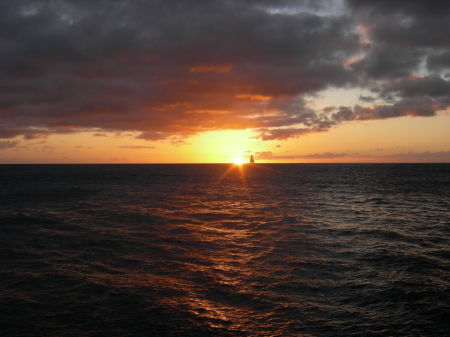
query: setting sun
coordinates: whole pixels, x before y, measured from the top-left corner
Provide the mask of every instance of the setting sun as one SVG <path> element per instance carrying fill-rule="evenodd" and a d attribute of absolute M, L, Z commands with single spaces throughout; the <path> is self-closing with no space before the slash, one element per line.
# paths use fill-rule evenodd
<path fill-rule="evenodd" d="M 233 159 L 233 163 L 236 165 L 242 165 L 244 163 L 244 159 L 242 157 L 238 157 Z"/>

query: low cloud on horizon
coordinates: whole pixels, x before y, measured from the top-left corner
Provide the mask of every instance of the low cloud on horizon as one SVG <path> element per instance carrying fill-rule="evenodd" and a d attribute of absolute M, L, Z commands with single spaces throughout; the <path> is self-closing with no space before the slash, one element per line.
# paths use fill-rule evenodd
<path fill-rule="evenodd" d="M 15 147 L 20 143 L 17 141 L 0 141 L 0 150 L 13 148 L 14 147 Z"/>
<path fill-rule="evenodd" d="M 140 150 L 144 150 L 155 149 L 155 147 L 153 146 L 143 146 L 137 145 L 133 145 L 131 146 L 118 146 L 118 148 L 127 149 Z"/>
<path fill-rule="evenodd" d="M 324 159 L 340 159 L 344 162 L 346 157 L 353 161 L 356 159 L 364 159 L 365 162 L 368 159 L 380 161 L 395 162 L 425 162 L 446 163 L 450 163 L 450 151 L 446 151 L 432 152 L 428 151 L 424 152 L 410 152 L 379 155 L 355 153 L 338 153 L 328 152 L 298 155 L 282 155 L 274 154 L 270 151 L 265 151 L 261 152 L 256 152 L 255 155 L 256 159 L 261 160 L 282 160 L 315 159 L 319 160 Z"/>

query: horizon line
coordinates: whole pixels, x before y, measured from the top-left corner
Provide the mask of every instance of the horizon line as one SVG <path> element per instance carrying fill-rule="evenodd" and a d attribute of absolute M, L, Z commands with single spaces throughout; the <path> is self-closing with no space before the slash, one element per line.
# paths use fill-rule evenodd
<path fill-rule="evenodd" d="M 60 162 L 62 163 L 0 163 L 0 165 L 234 165 L 238 166 L 247 165 L 251 164 L 249 163 L 236 164 L 232 162 L 179 162 L 177 163 L 165 162 L 133 163 L 120 162 L 120 163 L 107 162 L 97 163 L 88 162 L 84 163 L 72 163 L 70 162 L 66 163 Z M 312 164 L 316 164 L 333 165 L 340 164 L 344 165 L 353 164 L 417 164 L 450 164 L 450 162 L 435 161 L 437 162 L 260 162 L 252 163 L 251 165 L 262 165 L 271 164 L 269 165 L 278 164 L 290 164 L 295 165 L 302 164 L 307 165 Z"/>

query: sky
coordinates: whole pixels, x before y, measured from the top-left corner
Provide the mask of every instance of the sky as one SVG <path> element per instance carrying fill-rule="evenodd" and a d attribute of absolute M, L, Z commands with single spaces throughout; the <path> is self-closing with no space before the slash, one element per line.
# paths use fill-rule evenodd
<path fill-rule="evenodd" d="M 0 0 L 0 163 L 178 163 L 228 162 L 253 155 L 257 162 L 450 162 L 450 1 L 370 0 L 78 0 L 14 0 Z"/>

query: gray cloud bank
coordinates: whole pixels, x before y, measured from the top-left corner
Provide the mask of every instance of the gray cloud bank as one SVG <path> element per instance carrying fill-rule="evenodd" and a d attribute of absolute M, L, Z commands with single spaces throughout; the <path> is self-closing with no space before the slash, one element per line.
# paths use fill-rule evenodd
<path fill-rule="evenodd" d="M 411 162 L 416 163 L 425 162 L 450 163 L 450 151 L 430 152 L 413 152 L 379 155 L 367 155 L 356 153 L 337 153 L 329 152 L 299 155 L 282 155 L 274 154 L 270 151 L 266 151 L 262 152 L 256 152 L 255 157 L 259 160 L 291 160 L 304 159 L 311 160 L 309 159 L 323 160 L 321 159 L 337 160 L 345 162 L 345 158 L 360 159 L 364 161 L 370 159 L 378 161 L 393 162 Z"/>
<path fill-rule="evenodd" d="M 128 149 L 139 150 L 144 150 L 155 149 L 155 147 L 153 146 L 118 146 L 118 148 Z"/>
<path fill-rule="evenodd" d="M 0 138 L 6 139 L 21 135 L 28 139 L 58 133 L 66 133 L 90 130 L 98 133 L 110 131 L 138 131 L 143 139 L 152 140 L 186 136 L 209 130 L 254 128 L 261 139 L 268 140 L 296 137 L 312 132 L 321 132 L 346 121 L 380 119 L 404 116 L 433 116 L 450 106 L 450 6 L 448 1 L 304 1 L 179 0 L 67 1 L 19 0 L 0 2 Z M 329 107 L 323 110 L 313 109 L 306 104 L 305 96 L 332 87 L 337 88 L 361 87 L 372 92 L 371 96 L 361 100 L 372 105 Z"/>
<path fill-rule="evenodd" d="M 333 159 L 352 156 L 346 153 L 334 153 L 330 152 L 318 153 L 302 155 L 275 155 L 270 151 L 265 151 L 261 152 L 257 152 L 255 155 L 257 159 L 266 160 L 282 160 L 305 159 Z"/>
<path fill-rule="evenodd" d="M 20 143 L 17 141 L 0 141 L 0 150 L 9 149 L 17 146 Z"/>

